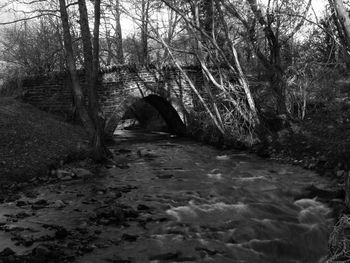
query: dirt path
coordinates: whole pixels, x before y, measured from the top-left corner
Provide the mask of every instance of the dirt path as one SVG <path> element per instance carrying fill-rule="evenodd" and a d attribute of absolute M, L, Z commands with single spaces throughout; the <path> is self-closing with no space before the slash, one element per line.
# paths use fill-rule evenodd
<path fill-rule="evenodd" d="M 327 240 L 332 224 L 329 208 L 320 201 L 313 199 L 294 200 L 307 185 L 314 184 L 322 188 L 329 187 L 329 181 L 301 168 L 274 163 L 240 152 L 224 152 L 189 141 L 167 138 L 162 139 L 150 137 L 138 143 L 131 133 L 131 138 L 122 137 L 114 148 L 115 163 L 101 169 L 100 174 L 92 174 L 83 169 L 75 170 L 75 174 L 60 174 L 59 178 L 38 188 L 23 192 L 18 199 L 0 205 L 0 258 L 5 262 L 211 262 L 323 262 L 327 252 Z"/>

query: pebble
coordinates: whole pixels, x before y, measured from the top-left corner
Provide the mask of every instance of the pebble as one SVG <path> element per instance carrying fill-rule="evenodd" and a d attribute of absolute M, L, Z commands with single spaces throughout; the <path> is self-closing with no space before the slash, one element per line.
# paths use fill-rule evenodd
<path fill-rule="evenodd" d="M 337 177 L 343 177 L 345 173 L 345 171 L 343 170 L 338 170 L 336 173 Z"/>
<path fill-rule="evenodd" d="M 99 220 L 100 225 L 101 224 L 104 225 L 108 225 L 110 222 L 110 220 L 102 218 Z"/>
<path fill-rule="evenodd" d="M 55 234 L 55 238 L 59 239 L 63 239 L 67 237 L 69 233 L 65 228 L 61 227 L 60 228 L 56 230 Z"/>
<path fill-rule="evenodd" d="M 140 204 L 137 206 L 137 210 L 150 210 L 150 207 L 146 205 Z"/>
<path fill-rule="evenodd" d="M 78 226 L 76 229 L 79 233 L 83 234 L 87 234 L 89 231 L 87 227 L 82 226 Z"/>
<path fill-rule="evenodd" d="M 40 245 L 36 247 L 33 251 L 33 255 L 35 255 L 37 257 L 46 257 L 50 255 L 50 250 L 46 247 L 42 245 Z"/>
<path fill-rule="evenodd" d="M 42 199 L 39 200 L 32 204 L 32 209 L 40 209 L 45 208 L 48 204 L 48 202 L 46 200 Z"/>
<path fill-rule="evenodd" d="M 166 175 L 157 175 L 156 177 L 160 179 L 170 179 L 174 177 L 174 175 L 170 174 Z"/>
<path fill-rule="evenodd" d="M 84 252 L 88 253 L 93 251 L 96 247 L 95 245 L 88 245 L 82 248 L 83 253 Z"/>
<path fill-rule="evenodd" d="M 65 207 L 65 203 L 61 200 L 56 200 L 53 205 L 54 208 L 59 209 Z"/>
<path fill-rule="evenodd" d="M 82 168 L 77 168 L 73 170 L 73 171 L 76 177 L 77 176 L 79 178 L 85 178 L 91 176 L 93 176 L 93 173 L 90 171 L 86 169 Z"/>
<path fill-rule="evenodd" d="M 33 204 L 43 206 L 49 205 L 48 204 L 47 200 L 43 199 L 40 199 L 38 200 Z"/>
<path fill-rule="evenodd" d="M 21 212 L 17 214 L 16 213 L 16 218 L 22 219 L 25 218 L 32 216 L 31 215 L 25 212 Z"/>
<path fill-rule="evenodd" d="M 68 181 L 73 179 L 72 176 L 68 175 L 68 176 L 61 177 L 60 179 L 63 181 Z"/>
<path fill-rule="evenodd" d="M 132 235 L 124 233 L 122 236 L 122 240 L 130 242 L 133 242 L 137 240 L 138 238 L 138 236 L 136 235 Z"/>
<path fill-rule="evenodd" d="M 95 245 L 97 246 L 96 247 L 101 249 L 106 248 L 107 248 L 110 246 L 104 243 L 99 243 Z"/>
<path fill-rule="evenodd" d="M 327 157 L 324 155 L 323 155 L 319 157 L 319 160 L 323 162 L 326 162 L 327 161 Z"/>
<path fill-rule="evenodd" d="M 71 178 L 72 174 L 72 173 L 68 171 L 64 170 L 61 170 L 59 169 L 55 171 L 57 177 L 61 179 L 62 178 L 70 176 Z"/>
<path fill-rule="evenodd" d="M 227 155 L 219 155 L 221 156 L 216 156 L 216 159 L 219 160 L 228 160 L 231 158 Z"/>
<path fill-rule="evenodd" d="M 20 207 L 24 206 L 28 204 L 26 201 L 20 200 L 16 202 L 16 206 Z"/>

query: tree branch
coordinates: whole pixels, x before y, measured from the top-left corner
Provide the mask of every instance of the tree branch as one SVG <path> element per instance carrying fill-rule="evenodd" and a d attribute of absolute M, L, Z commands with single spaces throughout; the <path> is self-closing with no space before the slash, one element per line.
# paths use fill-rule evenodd
<path fill-rule="evenodd" d="M 59 17 L 59 15 L 54 14 L 50 13 L 52 14 L 46 13 L 48 14 L 41 14 L 34 16 L 25 18 L 17 19 L 12 21 L 4 22 L 0 22 L 0 25 L 7 25 L 14 24 L 20 22 L 27 21 L 41 17 L 46 16 L 52 16 Z"/>

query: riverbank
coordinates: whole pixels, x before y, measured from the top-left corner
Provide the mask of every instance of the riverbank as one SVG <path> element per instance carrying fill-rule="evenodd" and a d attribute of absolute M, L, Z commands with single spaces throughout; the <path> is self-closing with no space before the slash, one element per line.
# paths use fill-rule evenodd
<path fill-rule="evenodd" d="M 12 98 L 0 98 L 0 183 L 3 189 L 15 182 L 25 183 L 30 181 L 39 176 L 47 176 L 52 169 L 73 158 L 83 157 L 84 151 L 87 144 L 86 135 L 84 131 L 81 127 L 72 125 L 64 122 L 57 117 L 41 111 L 30 105 L 22 103 Z"/>
<path fill-rule="evenodd" d="M 329 177 L 343 183 L 344 174 L 349 172 L 350 168 L 350 104 L 339 104 L 336 108 L 326 107 L 319 108 L 308 113 L 304 120 L 294 121 L 289 128 L 278 132 L 276 137 L 271 142 L 261 153 L 266 155 L 270 158 L 299 165 L 307 169 L 311 169 L 317 171 L 320 175 Z"/>
<path fill-rule="evenodd" d="M 316 171 L 320 175 L 332 179 L 339 189 L 344 189 L 344 178 L 350 173 L 350 105 L 347 103 L 340 104 L 336 106 L 321 107 L 309 112 L 303 120 L 296 121 L 292 121 L 290 126 L 282 130 L 271 136 L 269 142 L 255 149 L 259 155 L 281 162 L 297 165 L 310 170 Z M 337 198 L 344 198 L 344 192 L 342 195 Z"/>
<path fill-rule="evenodd" d="M 257 152 L 261 155 L 280 162 L 289 163 L 304 167 L 306 169 L 313 170 L 323 177 L 329 178 L 333 181 L 336 188 L 331 191 L 328 189 L 321 189 L 312 188 L 307 197 L 311 198 L 315 197 L 319 198 L 322 195 L 327 195 L 335 217 L 337 222 L 329 238 L 329 258 L 327 262 L 348 262 L 350 258 L 349 254 L 350 242 L 350 235 L 348 232 L 350 225 L 350 211 L 344 206 L 345 190 L 345 179 L 350 173 L 350 107 L 349 103 L 339 103 L 335 105 L 324 106 L 309 112 L 304 120 L 292 123 L 290 127 L 279 132 L 272 139 L 269 144 L 259 148 Z"/>

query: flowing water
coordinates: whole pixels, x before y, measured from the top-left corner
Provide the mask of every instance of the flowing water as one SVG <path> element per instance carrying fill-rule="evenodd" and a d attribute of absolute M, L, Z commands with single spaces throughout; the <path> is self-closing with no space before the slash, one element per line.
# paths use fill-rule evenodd
<path fill-rule="evenodd" d="M 302 193 L 304 188 L 312 184 L 324 189 L 331 183 L 312 172 L 298 167 L 276 163 L 243 152 L 219 150 L 190 140 L 175 138 L 167 134 L 146 133 L 134 131 L 122 131 L 115 135 L 116 144 L 112 148 L 117 166 L 103 169 L 98 177 L 90 180 L 64 182 L 63 187 L 56 184 L 52 186 L 38 189 L 49 203 L 59 199 L 69 205 L 59 211 L 46 207 L 26 222 L 53 222 L 63 225 L 68 229 L 75 229 L 82 224 L 99 234 L 92 242 L 93 252 L 83 253 L 73 262 L 242 262 L 253 263 L 257 262 L 275 263 L 303 262 L 308 263 L 324 262 L 327 255 L 327 239 L 332 226 L 331 209 L 317 199 L 294 199 Z M 138 215 L 121 225 L 102 224 L 90 219 L 89 213 L 101 207 L 112 206 L 111 201 L 133 208 Z M 117 188 L 123 193 L 117 197 L 112 193 Z M 80 197 L 74 199 L 78 192 Z M 0 247 L 2 235 L 0 231 Z"/>
<path fill-rule="evenodd" d="M 295 199 L 305 187 L 312 184 L 324 187 L 329 183 L 312 172 L 297 167 L 275 163 L 242 152 L 222 151 L 192 141 L 170 138 L 166 135 L 161 136 L 125 131 L 117 137 L 118 144 L 116 151 L 125 145 L 131 150 L 129 157 L 130 169 L 121 171 L 117 169 L 108 172 L 114 179 L 114 183 L 128 184 L 137 187 L 137 191 L 132 191 L 123 197 L 126 203 L 144 204 L 152 208 L 147 216 L 161 219 L 149 221 L 138 241 L 121 245 L 118 250 L 125 256 L 130 255 L 137 261 L 144 262 L 148 259 L 173 261 L 210 262 L 322 262 L 327 254 L 327 239 L 332 221 L 329 207 L 315 199 Z M 136 142 L 130 145 L 131 141 L 143 138 L 143 143 Z"/>

